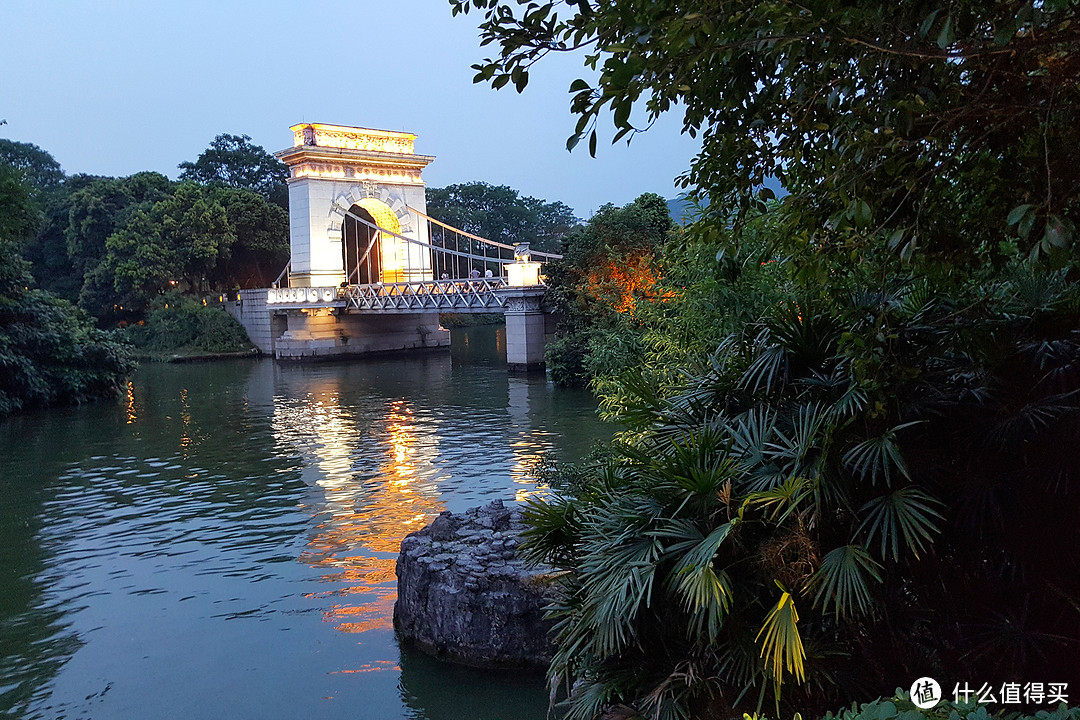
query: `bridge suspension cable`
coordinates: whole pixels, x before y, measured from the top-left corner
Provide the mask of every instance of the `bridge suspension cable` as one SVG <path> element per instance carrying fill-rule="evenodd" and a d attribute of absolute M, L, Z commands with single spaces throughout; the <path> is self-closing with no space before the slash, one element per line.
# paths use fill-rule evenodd
<path fill-rule="evenodd" d="M 418 223 L 426 223 L 426 242 L 381 226 L 350 211 L 346 211 L 341 230 L 343 262 L 347 286 L 359 286 L 386 283 L 448 281 L 479 278 L 503 280 L 505 266 L 516 262 L 516 246 L 490 240 L 446 224 L 406 205 L 407 210 L 415 216 Z M 529 257 L 547 260 L 562 259 L 561 255 L 528 249 Z M 288 264 L 273 286 L 278 287 L 288 270 Z"/>

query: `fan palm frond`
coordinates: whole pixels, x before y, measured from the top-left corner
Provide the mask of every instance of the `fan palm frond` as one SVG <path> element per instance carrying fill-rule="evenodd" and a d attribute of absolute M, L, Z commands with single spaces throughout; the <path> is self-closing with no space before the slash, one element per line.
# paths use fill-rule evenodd
<path fill-rule="evenodd" d="M 801 476 L 793 476 L 773 489 L 749 493 L 744 502 L 748 506 L 752 507 L 757 506 L 771 510 L 769 517 L 774 522 L 781 523 L 793 513 L 799 510 L 803 503 L 814 496 L 817 485 L 817 481 Z"/>
<path fill-rule="evenodd" d="M 897 431 L 920 423 L 916 421 L 901 424 L 889 429 L 879 437 L 870 438 L 855 445 L 843 454 L 843 464 L 856 476 L 869 479 L 872 485 L 876 485 L 879 478 L 884 480 L 885 487 L 891 487 L 894 473 L 898 473 L 904 477 L 910 479 L 910 474 L 896 440 Z"/>
<path fill-rule="evenodd" d="M 831 604 L 836 618 L 866 614 L 871 607 L 870 580 L 881 582 L 881 566 L 871 558 L 866 548 L 861 545 L 845 545 L 832 550 L 823 557 L 819 568 L 810 580 L 810 586 L 817 588 L 813 604 L 820 607 L 823 613 L 827 613 Z"/>
<path fill-rule="evenodd" d="M 767 393 L 771 393 L 774 387 L 779 386 L 787 376 L 788 367 L 786 354 L 782 346 L 774 343 L 766 345 L 760 349 L 756 356 L 743 374 L 737 387 L 755 393 L 762 389 Z"/>
<path fill-rule="evenodd" d="M 732 589 L 730 579 L 724 571 L 717 572 L 714 566 L 714 559 L 721 546 L 741 521 L 737 518 L 720 526 L 688 547 L 685 542 L 668 549 L 666 555 L 675 557 L 675 564 L 670 574 L 668 584 L 681 598 L 687 610 L 695 619 L 695 629 L 705 631 L 710 641 L 714 640 L 732 600 Z"/>
<path fill-rule="evenodd" d="M 523 541 L 521 547 L 525 560 L 532 563 L 544 563 L 564 568 L 573 561 L 573 550 L 581 531 L 581 526 L 576 512 L 577 504 L 565 496 L 553 495 L 543 499 L 531 498 L 526 502 L 523 514 L 527 529 L 522 533 Z"/>
<path fill-rule="evenodd" d="M 767 444 L 767 456 L 789 467 L 792 473 L 805 473 L 820 454 L 823 437 L 820 431 L 826 420 L 826 415 L 818 404 L 804 404 L 799 407 L 789 430 L 785 432 L 779 428 L 775 431 L 776 441 Z"/>
<path fill-rule="evenodd" d="M 867 546 L 873 545 L 876 538 L 880 545 L 879 553 L 882 558 L 891 553 L 893 561 L 899 560 L 901 545 L 918 558 L 939 531 L 936 521 L 944 520 L 943 516 L 934 508 L 943 506 L 940 502 L 918 487 L 908 486 L 869 501 L 859 511 L 865 516 L 858 532 L 867 531 Z"/>
<path fill-rule="evenodd" d="M 768 614 L 755 640 L 760 642 L 761 647 L 760 656 L 766 659 L 766 668 L 773 680 L 776 698 L 779 698 L 785 669 L 799 684 L 805 680 L 805 653 L 798 626 L 799 616 L 792 597 L 787 591 L 782 591 L 780 598 Z"/>

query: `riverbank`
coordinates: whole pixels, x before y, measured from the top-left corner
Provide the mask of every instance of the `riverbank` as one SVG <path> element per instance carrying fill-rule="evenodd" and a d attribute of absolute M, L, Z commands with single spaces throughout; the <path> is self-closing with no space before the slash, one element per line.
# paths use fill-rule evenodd
<path fill-rule="evenodd" d="M 234 359 L 257 359 L 263 356 L 257 348 L 251 347 L 250 349 L 228 352 L 214 352 L 206 351 L 195 348 L 182 348 L 166 350 L 154 350 L 136 349 L 133 353 L 133 357 L 140 362 L 165 363 L 193 363 Z"/>

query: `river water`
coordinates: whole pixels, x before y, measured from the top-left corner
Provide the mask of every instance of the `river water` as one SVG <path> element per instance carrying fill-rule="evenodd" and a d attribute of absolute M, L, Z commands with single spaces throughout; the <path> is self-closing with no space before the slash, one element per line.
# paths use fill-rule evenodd
<path fill-rule="evenodd" d="M 455 330 L 452 351 L 332 365 L 280 365 L 268 360 L 140 367 L 120 402 L 26 414 L 0 422 L 0 716 L 19 718 L 250 718 L 449 719 L 544 718 L 547 704 L 542 678 L 522 673 L 491 673 L 446 665 L 397 644 L 390 624 L 395 588 L 394 562 L 401 539 L 446 509 L 457 511 L 491 500 L 519 501 L 538 491 L 527 470 L 542 452 L 573 460 L 611 431 L 594 417 L 595 402 L 586 394 L 554 388 L 543 378 L 509 377 L 499 351 L 504 350 L 502 329 Z"/>

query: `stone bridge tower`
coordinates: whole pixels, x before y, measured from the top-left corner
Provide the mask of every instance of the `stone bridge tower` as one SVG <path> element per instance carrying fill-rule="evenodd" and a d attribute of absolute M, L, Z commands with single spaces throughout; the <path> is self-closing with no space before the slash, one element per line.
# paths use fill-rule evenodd
<path fill-rule="evenodd" d="M 289 198 L 291 248 L 290 287 L 338 287 L 341 283 L 390 282 L 430 279 L 430 257 L 424 248 L 387 235 L 379 237 L 371 255 L 376 262 L 362 271 L 356 262 L 357 248 L 367 248 L 370 237 L 363 234 L 370 229 L 346 218 L 348 212 L 393 232 L 427 243 L 427 226 L 410 213 L 408 207 L 426 213 L 425 189 L 420 173 L 435 157 L 414 154 L 415 135 L 408 133 L 312 123 L 293 126 L 294 144 L 275 155 L 290 167 Z"/>

